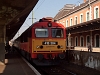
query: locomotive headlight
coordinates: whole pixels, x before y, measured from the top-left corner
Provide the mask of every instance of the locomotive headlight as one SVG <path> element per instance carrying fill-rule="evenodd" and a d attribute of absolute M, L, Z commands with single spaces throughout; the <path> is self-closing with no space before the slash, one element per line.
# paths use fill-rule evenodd
<path fill-rule="evenodd" d="M 49 26 L 47 27 L 52 27 L 52 23 L 50 22 L 49 21 L 47 25 Z"/>
<path fill-rule="evenodd" d="M 35 47 L 38 49 L 40 46 Z"/>
<path fill-rule="evenodd" d="M 43 49 L 43 46 L 41 44 L 40 48 Z"/>
<path fill-rule="evenodd" d="M 57 48 L 60 49 L 60 45 L 58 45 Z"/>
<path fill-rule="evenodd" d="M 63 46 L 60 46 L 61 49 L 63 49 Z"/>
<path fill-rule="evenodd" d="M 58 45 L 57 48 L 59 49 L 63 49 L 63 46 L 62 45 Z"/>

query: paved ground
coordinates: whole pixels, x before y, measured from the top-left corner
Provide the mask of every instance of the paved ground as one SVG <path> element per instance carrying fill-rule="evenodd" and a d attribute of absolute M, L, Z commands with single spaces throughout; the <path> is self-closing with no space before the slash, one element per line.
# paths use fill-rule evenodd
<path fill-rule="evenodd" d="M 21 56 L 17 53 L 8 53 L 10 54 L 6 54 L 5 57 L 5 65 L 0 64 L 0 75 L 36 75 L 32 69 L 26 64 L 24 60 L 22 60 Z"/>

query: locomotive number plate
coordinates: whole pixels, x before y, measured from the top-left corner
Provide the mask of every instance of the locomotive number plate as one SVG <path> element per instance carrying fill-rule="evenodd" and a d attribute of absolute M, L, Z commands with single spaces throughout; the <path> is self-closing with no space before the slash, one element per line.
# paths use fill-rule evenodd
<path fill-rule="evenodd" d="M 57 45 L 59 43 L 57 42 L 53 42 L 49 41 L 45 41 L 41 43 L 44 45 Z"/>

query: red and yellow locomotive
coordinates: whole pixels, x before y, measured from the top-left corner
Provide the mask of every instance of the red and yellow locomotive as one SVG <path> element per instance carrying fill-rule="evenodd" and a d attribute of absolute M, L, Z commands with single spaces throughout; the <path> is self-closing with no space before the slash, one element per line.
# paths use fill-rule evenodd
<path fill-rule="evenodd" d="M 21 42 L 19 44 L 21 52 L 27 59 L 30 59 L 34 61 L 35 60 L 39 60 L 37 59 L 41 60 L 44 59 L 42 60 L 55 59 L 63 59 L 65 58 L 66 46 L 66 32 L 65 28 L 62 24 L 54 22 L 52 19 L 53 18 L 43 18 L 41 19 L 37 22 L 35 23 L 31 26 L 23 33 L 22 34 L 17 40 Z"/>

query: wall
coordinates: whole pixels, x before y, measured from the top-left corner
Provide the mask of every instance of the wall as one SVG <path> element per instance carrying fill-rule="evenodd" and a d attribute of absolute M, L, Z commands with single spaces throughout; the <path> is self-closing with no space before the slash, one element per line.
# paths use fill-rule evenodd
<path fill-rule="evenodd" d="M 84 66 L 92 68 L 100 71 L 100 53 L 94 53 L 96 52 L 93 53 L 92 51 L 92 53 L 84 51 L 79 51 L 69 50 L 69 53 L 68 51 L 69 55 L 68 58 L 69 56 L 68 61 L 72 63 L 73 63 Z"/>

